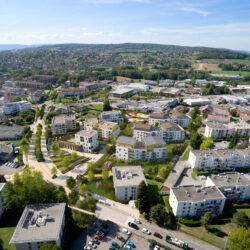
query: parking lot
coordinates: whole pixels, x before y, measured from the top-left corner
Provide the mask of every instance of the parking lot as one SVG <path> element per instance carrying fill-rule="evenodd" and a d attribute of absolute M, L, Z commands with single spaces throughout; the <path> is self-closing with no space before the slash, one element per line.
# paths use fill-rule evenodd
<path fill-rule="evenodd" d="M 124 244 L 129 240 L 130 242 L 134 243 L 135 247 L 130 249 L 145 250 L 147 250 L 149 244 L 146 238 L 145 236 L 145 238 L 140 235 L 135 234 L 133 230 L 130 230 L 129 226 L 125 228 L 132 232 L 131 236 L 123 233 L 122 232 L 123 227 L 121 227 L 118 225 L 112 222 L 108 221 L 104 222 L 104 223 L 108 225 L 108 232 L 103 239 L 99 241 L 99 244 L 94 244 L 96 245 L 96 249 L 104 250 L 109 249 L 111 245 L 112 247 L 112 242 L 114 241 L 119 244 L 121 250 L 122 249 L 129 249 L 127 248 L 123 248 Z M 90 246 L 89 243 L 96 233 L 99 230 L 103 227 L 103 223 L 102 221 L 98 220 L 89 228 L 88 227 L 86 246 Z M 117 238 L 118 235 L 122 236 L 125 240 L 125 242 L 123 242 Z"/>
<path fill-rule="evenodd" d="M 14 168 L 6 166 L 4 163 L 1 165 L 0 166 L 0 174 L 5 175 L 12 175 L 21 171 L 22 169 L 22 167 Z"/>

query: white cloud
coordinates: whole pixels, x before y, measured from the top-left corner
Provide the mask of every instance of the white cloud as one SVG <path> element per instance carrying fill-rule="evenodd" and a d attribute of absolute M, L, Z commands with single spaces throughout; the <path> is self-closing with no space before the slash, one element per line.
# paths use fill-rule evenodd
<path fill-rule="evenodd" d="M 190 12 L 194 13 L 199 14 L 206 17 L 207 16 L 212 13 L 210 13 L 210 12 L 202 10 L 203 9 L 200 9 L 192 7 L 186 7 L 188 6 L 184 7 L 183 7 L 179 9 L 186 12 Z"/>

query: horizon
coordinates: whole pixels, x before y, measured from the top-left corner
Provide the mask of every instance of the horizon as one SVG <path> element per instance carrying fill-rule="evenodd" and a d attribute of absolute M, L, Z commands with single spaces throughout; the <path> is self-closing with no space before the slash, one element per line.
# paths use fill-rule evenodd
<path fill-rule="evenodd" d="M 250 51 L 250 2 L 246 0 L 238 2 L 231 0 L 213 0 L 209 2 L 194 0 L 181 0 L 177 1 L 171 0 L 63 0 L 39 0 L 35 3 L 30 0 L 25 0 L 21 2 L 17 0 L 11 0 L 7 2 L 0 0 L 0 20 L 1 24 L 0 33 L 0 45 L 26 45 L 31 46 L 43 45 L 66 44 L 74 43 L 81 44 L 111 44 L 134 43 L 145 43 L 197 47 L 201 47 L 222 48 L 241 51 Z M 11 15 L 12 19 L 8 19 Z"/>

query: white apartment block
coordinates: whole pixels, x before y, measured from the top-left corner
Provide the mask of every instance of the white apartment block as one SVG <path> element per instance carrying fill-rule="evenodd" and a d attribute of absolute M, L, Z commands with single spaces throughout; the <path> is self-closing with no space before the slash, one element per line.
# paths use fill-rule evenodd
<path fill-rule="evenodd" d="M 213 150 L 209 149 L 205 149 L 203 150 L 191 150 L 189 154 L 189 162 L 192 168 L 194 168 L 198 170 L 211 170 L 218 169 L 220 170 L 238 168 L 249 168 L 250 166 L 250 149 L 219 149 Z"/>
<path fill-rule="evenodd" d="M 176 142 L 182 142 L 185 140 L 185 136 L 184 129 L 179 125 L 174 123 L 166 122 L 164 124 L 163 122 L 160 126 L 161 135 L 163 138 L 167 143 Z"/>
<path fill-rule="evenodd" d="M 163 161 L 167 159 L 167 152 L 166 143 L 161 137 L 157 136 L 150 136 L 146 137 L 141 141 L 143 142 L 136 141 L 136 139 L 132 137 L 122 136 L 121 136 L 117 139 L 116 144 L 116 157 L 118 160 L 122 160 L 127 162 L 132 160 L 139 161 L 145 161 L 149 160 L 156 161 Z"/>
<path fill-rule="evenodd" d="M 88 93 L 88 89 L 84 87 L 80 88 L 64 88 L 61 90 L 63 97 L 76 96 L 80 95 L 84 95 Z"/>
<path fill-rule="evenodd" d="M 65 213 L 66 203 L 52 203 L 48 204 L 34 204 L 26 206 L 9 243 L 11 245 L 15 245 L 16 250 L 38 250 L 44 245 L 49 244 L 55 244 L 62 247 L 64 233 L 65 223 Z"/>
<path fill-rule="evenodd" d="M 151 113 L 149 116 L 149 125 L 154 126 L 157 124 L 160 125 L 162 123 L 167 122 L 168 118 L 164 113 Z"/>
<path fill-rule="evenodd" d="M 229 173 L 224 173 L 216 175 L 212 175 L 208 177 L 207 178 L 206 182 L 206 186 L 214 186 L 218 187 L 220 191 L 224 194 L 227 199 L 239 201 L 243 201 L 247 199 L 250 199 L 250 176 L 247 174 L 240 173 L 236 172 L 227 172 Z"/>
<path fill-rule="evenodd" d="M 238 123 L 236 124 L 234 123 L 224 124 L 209 122 L 206 125 L 204 134 L 206 137 L 217 138 L 228 138 L 232 137 L 235 132 L 237 132 L 238 137 L 250 137 L 250 124 L 243 122 Z"/>
<path fill-rule="evenodd" d="M 122 167 L 113 167 L 112 170 L 113 176 L 113 180 L 116 198 L 119 200 L 135 200 L 136 198 L 137 189 L 140 183 L 143 181 L 147 184 L 145 177 L 142 170 L 141 166 L 126 166 Z"/>
<path fill-rule="evenodd" d="M 99 125 L 98 130 L 99 138 L 106 139 L 112 139 L 116 137 L 120 134 L 120 128 L 118 124 L 119 123 L 114 122 L 102 121 Z"/>
<path fill-rule="evenodd" d="M 21 112 L 25 110 L 29 110 L 33 108 L 32 107 L 31 103 L 30 103 L 26 101 L 21 101 L 19 102 L 7 103 L 3 105 L 2 109 L 5 115 L 15 114 L 16 113 Z"/>
<path fill-rule="evenodd" d="M 133 133 L 133 137 L 138 141 L 142 141 L 145 137 L 150 136 L 161 136 L 162 134 L 162 133 L 151 126 L 147 124 L 141 123 L 136 123 L 134 124 Z"/>
<path fill-rule="evenodd" d="M 82 147 L 83 152 L 91 153 L 92 152 L 97 148 L 99 144 L 98 141 L 98 132 L 94 130 L 90 131 L 82 130 L 75 134 L 75 142 L 77 145 L 81 145 Z"/>
<path fill-rule="evenodd" d="M 207 212 L 211 212 L 211 215 L 214 216 L 221 215 L 223 211 L 226 199 L 222 192 L 215 186 L 206 186 L 197 185 L 199 186 L 191 185 L 184 186 L 180 186 L 171 188 L 170 192 L 169 203 L 172 208 L 174 215 L 181 218 L 186 217 L 197 217 L 199 218 Z"/>
<path fill-rule="evenodd" d="M 100 121 L 106 121 L 115 122 L 119 123 L 123 121 L 123 119 L 121 111 L 104 111 L 106 112 L 102 112 L 99 117 Z"/>
<path fill-rule="evenodd" d="M 95 130 L 97 130 L 99 125 L 99 122 L 97 118 L 88 118 L 83 122 L 84 128 L 84 130 L 90 131 Z"/>
<path fill-rule="evenodd" d="M 72 131 L 76 129 L 75 115 L 69 116 L 64 115 L 60 115 L 58 116 L 53 117 L 51 125 L 52 135 L 54 136 L 67 134 L 68 131 Z"/>

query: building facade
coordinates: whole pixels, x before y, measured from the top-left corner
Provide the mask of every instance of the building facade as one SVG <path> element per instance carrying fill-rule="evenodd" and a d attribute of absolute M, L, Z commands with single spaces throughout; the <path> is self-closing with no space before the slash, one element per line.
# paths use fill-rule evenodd
<path fill-rule="evenodd" d="M 104 139 L 112 139 L 116 137 L 120 134 L 120 128 L 118 124 L 119 123 L 113 122 L 103 121 L 99 124 L 98 128 L 98 132 L 99 138 Z"/>
<path fill-rule="evenodd" d="M 185 139 L 185 135 L 184 130 L 180 125 L 168 122 L 164 122 L 166 123 L 162 123 L 160 126 L 161 135 L 163 138 L 167 143 L 178 142 L 183 142 Z"/>
<path fill-rule="evenodd" d="M 101 113 L 99 117 L 99 120 L 102 121 L 116 122 L 119 123 L 123 121 L 123 119 L 121 111 L 105 111 Z"/>
<path fill-rule="evenodd" d="M 32 108 L 32 107 L 31 103 L 30 103 L 26 101 L 19 101 L 21 102 L 17 102 L 5 103 L 2 108 L 5 115 L 8 115 L 13 114 L 27 110 L 33 109 Z"/>
<path fill-rule="evenodd" d="M 88 131 L 82 130 L 75 134 L 75 143 L 82 146 L 82 151 L 85 152 L 90 153 L 94 151 L 98 146 L 99 145 L 98 140 L 98 132 L 94 130 L 90 131 Z"/>
<path fill-rule="evenodd" d="M 62 115 L 57 116 L 53 117 L 51 125 L 52 134 L 53 136 L 62 135 L 66 134 L 68 131 L 74 131 L 76 128 L 76 124 L 75 117 L 74 115 L 70 116 Z"/>
<path fill-rule="evenodd" d="M 211 215 L 214 217 L 222 214 L 224 207 L 226 198 L 219 189 L 215 186 L 209 186 L 205 187 L 200 185 L 197 186 L 193 185 L 187 185 L 185 186 L 180 186 L 171 188 L 170 192 L 169 203 L 172 208 L 174 215 L 181 218 L 188 217 L 197 217 L 199 218 L 207 212 L 211 212 Z"/>

